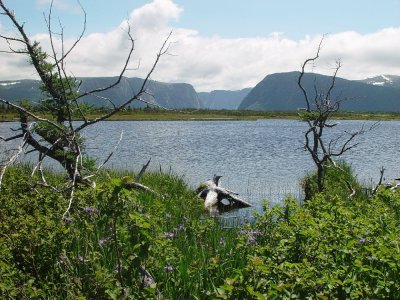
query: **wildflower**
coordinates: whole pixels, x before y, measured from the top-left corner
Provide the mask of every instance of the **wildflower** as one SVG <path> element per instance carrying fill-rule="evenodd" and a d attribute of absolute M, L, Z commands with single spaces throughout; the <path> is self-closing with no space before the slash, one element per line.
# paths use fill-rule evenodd
<path fill-rule="evenodd" d="M 173 267 L 170 265 L 166 264 L 165 268 L 163 269 L 165 269 L 167 273 L 171 273 L 173 271 Z"/>
<path fill-rule="evenodd" d="M 115 265 L 114 267 L 114 271 L 116 272 L 120 272 L 122 269 L 123 264 L 121 261 L 120 263 Z"/>
<path fill-rule="evenodd" d="M 247 244 L 252 245 L 257 245 L 257 240 L 255 236 L 253 235 L 249 235 L 247 239 Z"/>
<path fill-rule="evenodd" d="M 93 207 L 85 207 L 84 206 L 83 211 L 89 214 L 93 214 L 97 212 L 97 209 Z"/>
<path fill-rule="evenodd" d="M 143 278 L 143 285 L 144 287 L 148 287 L 152 284 L 154 283 L 154 279 L 150 276 L 151 275 L 145 274 Z"/>
<path fill-rule="evenodd" d="M 256 236 L 261 236 L 262 235 L 261 231 L 257 229 L 258 230 L 253 231 L 252 229 L 250 232 L 250 233 Z"/>
<path fill-rule="evenodd" d="M 258 230 L 252 231 L 254 230 L 250 230 L 248 234 L 247 243 L 247 244 L 256 245 L 257 243 L 257 237 L 262 235 L 262 233 Z"/>
<path fill-rule="evenodd" d="M 224 245 L 225 245 L 225 241 L 223 237 L 221 237 L 219 241 L 219 244 Z"/>
<path fill-rule="evenodd" d="M 363 244 L 367 242 L 367 239 L 364 237 L 360 239 L 359 242 L 361 244 Z"/>
<path fill-rule="evenodd" d="M 105 239 L 100 239 L 98 243 L 100 247 L 102 247 L 106 244 L 105 243 L 109 241 L 109 238 L 103 238 Z"/>
<path fill-rule="evenodd" d="M 164 236 L 168 239 L 172 239 L 171 240 L 174 238 L 175 234 L 174 232 L 164 232 Z"/>

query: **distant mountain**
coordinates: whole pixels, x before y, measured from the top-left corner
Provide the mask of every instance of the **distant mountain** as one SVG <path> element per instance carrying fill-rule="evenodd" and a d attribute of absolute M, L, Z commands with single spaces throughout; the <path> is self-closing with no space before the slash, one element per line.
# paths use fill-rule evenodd
<path fill-rule="evenodd" d="M 144 101 L 154 104 L 159 105 L 163 107 L 176 109 L 185 108 L 200 108 L 201 104 L 196 92 L 191 84 L 181 83 L 165 83 L 154 81 L 149 81 L 146 89 L 146 93 L 142 97 Z M 103 99 L 98 97 L 99 96 L 104 98 L 113 99 L 113 102 L 118 105 L 138 91 L 143 83 L 143 79 L 139 78 L 126 78 L 124 77 L 118 85 L 109 90 L 99 93 L 95 96 L 86 96 L 82 99 L 87 103 L 96 106 L 109 106 L 109 101 Z M 81 93 L 107 86 L 116 81 L 117 77 L 100 77 L 98 78 L 82 78 L 82 84 L 80 90 Z M 133 107 L 142 107 L 147 105 L 139 101 L 133 101 Z"/>
<path fill-rule="evenodd" d="M 147 93 L 143 95 L 143 100 L 150 103 L 173 109 L 192 108 L 272 110 L 291 111 L 305 107 L 305 101 L 297 83 L 299 72 L 269 74 L 252 89 L 246 89 L 235 91 L 216 90 L 208 93 L 197 93 L 190 84 L 182 83 L 166 83 L 154 81 L 148 81 Z M 400 112 L 400 76 L 388 75 L 379 76 L 359 81 L 353 81 L 340 78 L 336 78 L 336 83 L 332 93 L 332 98 L 346 99 L 341 106 L 341 110 L 354 111 L 377 111 Z M 96 107 L 106 106 L 111 107 L 110 102 L 106 99 L 111 99 L 117 106 L 137 92 L 143 83 L 143 79 L 123 77 L 119 85 L 107 91 L 84 97 L 82 101 Z M 14 81 L 0 81 L 0 97 L 14 102 L 25 99 L 38 103 L 44 97 L 40 89 L 40 82 L 36 80 L 16 80 Z M 331 82 L 331 77 L 319 74 L 307 73 L 304 76 L 304 86 L 312 97 L 314 93 L 314 82 L 320 91 L 325 91 Z M 88 77 L 81 79 L 80 93 L 108 86 L 116 81 L 117 77 Z M 131 107 L 143 107 L 148 104 L 138 101 L 134 101 Z"/>
<path fill-rule="evenodd" d="M 184 83 L 165 83 L 154 81 L 149 81 L 146 91 L 142 98 L 147 102 L 170 108 L 201 108 L 201 103 L 195 90 L 191 85 Z M 83 97 L 82 100 L 86 103 L 95 107 L 106 106 L 111 106 L 110 102 L 105 99 L 111 99 L 117 105 L 121 104 L 124 100 L 128 99 L 133 95 L 135 91 L 138 91 L 143 83 L 143 79 L 137 78 L 126 78 L 124 77 L 118 85 L 106 91 Z M 44 98 L 39 88 L 40 82 L 36 80 L 21 80 L 17 81 L 0 81 L 0 97 L 13 101 L 18 101 L 22 99 L 27 99 L 36 102 Z M 79 92 L 81 93 L 108 86 L 116 81 L 117 77 L 90 77 L 86 78 L 81 78 L 82 82 Z M 134 101 L 132 107 L 142 107 L 147 105 L 138 101 Z"/>
<path fill-rule="evenodd" d="M 392 75 L 381 75 L 365 79 L 360 81 L 365 83 L 377 86 L 391 87 L 396 88 L 400 88 L 400 76 Z"/>
<path fill-rule="evenodd" d="M 245 97 L 239 107 L 239 109 L 268 110 L 281 110 L 286 111 L 295 110 L 305 107 L 305 100 L 297 84 L 299 72 L 290 72 L 272 74 L 267 76 L 253 88 L 251 92 Z M 336 82 L 335 87 L 332 92 L 332 99 L 345 99 L 341 105 L 341 110 L 352 111 L 391 111 L 400 112 L 400 89 L 370 84 L 364 82 L 347 80 L 342 78 L 336 78 Z M 321 92 L 326 91 L 331 82 L 331 76 L 327 76 L 313 73 L 306 73 L 303 78 L 304 86 L 312 98 L 314 94 L 314 83 Z"/>
<path fill-rule="evenodd" d="M 0 81 L 0 97 L 4 99 L 8 100 L 12 102 L 19 101 L 23 99 L 28 99 L 34 102 L 37 102 L 43 98 L 42 92 L 40 90 L 40 82 L 37 80 L 17 80 L 13 81 Z"/>
<path fill-rule="evenodd" d="M 248 94 L 251 90 L 251 88 L 245 88 L 245 89 L 233 91 L 223 90 L 216 90 L 209 92 L 198 92 L 198 95 L 205 109 L 221 109 L 236 110 L 242 101 Z"/>

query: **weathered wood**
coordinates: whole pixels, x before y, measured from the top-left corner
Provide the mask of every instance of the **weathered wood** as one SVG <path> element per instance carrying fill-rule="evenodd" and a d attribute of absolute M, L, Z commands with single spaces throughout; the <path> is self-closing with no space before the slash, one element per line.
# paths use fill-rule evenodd
<path fill-rule="evenodd" d="M 150 164 L 151 158 L 150 158 L 147 163 L 142 166 L 142 168 L 135 178 L 135 180 L 130 181 L 123 184 L 123 187 L 129 189 L 134 189 L 147 192 L 161 198 L 162 199 L 164 199 L 163 195 L 144 185 L 140 183 L 139 182 L 144 173 Z"/>
<path fill-rule="evenodd" d="M 162 199 L 164 199 L 164 196 L 161 194 L 148 187 L 144 185 L 134 181 L 129 181 L 131 182 L 124 183 L 123 186 L 124 188 L 129 189 L 133 189 L 141 191 L 144 191 Z"/>
<path fill-rule="evenodd" d="M 209 211 L 211 215 L 217 215 L 220 213 L 230 211 L 236 209 L 249 207 L 253 206 L 249 202 L 239 197 L 237 193 L 229 190 L 222 187 L 218 186 L 221 176 L 214 175 L 213 179 L 205 182 L 201 184 L 197 190 L 198 194 L 204 201 L 205 208 Z M 223 200 L 225 200 L 229 203 L 224 203 Z"/>

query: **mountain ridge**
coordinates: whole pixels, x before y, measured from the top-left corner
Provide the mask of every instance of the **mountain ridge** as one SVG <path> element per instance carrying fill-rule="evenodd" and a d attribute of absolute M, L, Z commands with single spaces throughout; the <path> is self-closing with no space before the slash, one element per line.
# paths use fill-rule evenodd
<path fill-rule="evenodd" d="M 152 80 L 148 82 L 147 91 L 142 98 L 144 102 L 134 101 L 131 107 L 144 107 L 148 105 L 152 105 L 175 109 L 193 108 L 198 109 L 230 109 L 271 110 L 292 111 L 305 107 L 304 98 L 297 84 L 299 71 L 269 74 L 254 87 L 235 91 L 219 90 L 208 92 L 196 92 L 193 86 L 187 83 L 167 83 Z M 380 75 L 362 80 L 348 80 L 337 76 L 332 95 L 334 99 L 338 98 L 347 100 L 341 104 L 341 110 L 375 112 L 400 112 L 400 76 L 392 75 Z M 143 83 L 143 79 L 135 77 L 129 78 L 123 77 L 119 85 L 96 95 L 88 95 L 83 98 L 83 102 L 95 107 L 111 107 L 110 101 L 105 99 L 112 99 L 115 105 L 121 104 L 123 100 L 129 99 L 140 87 Z M 14 102 L 24 99 L 37 103 L 45 97 L 40 89 L 40 81 L 28 79 L 12 80 L 0 81 L 0 97 Z M 303 80 L 304 86 L 310 94 L 314 96 L 314 80 L 319 88 L 323 92 L 330 85 L 332 77 L 324 75 L 311 73 L 305 73 Z M 82 80 L 80 87 L 81 93 L 107 86 L 115 82 L 119 77 L 86 77 L 77 79 Z"/>
<path fill-rule="evenodd" d="M 297 83 L 300 72 L 295 72 L 276 73 L 268 75 L 256 85 L 248 95 L 243 100 L 239 106 L 239 109 L 265 110 L 272 110 L 293 111 L 305 107 L 305 102 L 304 97 Z M 364 82 L 344 79 L 336 76 L 335 86 L 331 94 L 333 99 L 343 99 L 341 106 L 341 110 L 353 111 L 400 112 L 400 89 L 390 87 L 378 86 Z M 315 94 L 314 87 L 316 83 L 319 92 L 326 92 L 331 83 L 332 77 L 324 75 L 312 73 L 305 73 L 303 77 L 303 85 L 312 100 Z"/>

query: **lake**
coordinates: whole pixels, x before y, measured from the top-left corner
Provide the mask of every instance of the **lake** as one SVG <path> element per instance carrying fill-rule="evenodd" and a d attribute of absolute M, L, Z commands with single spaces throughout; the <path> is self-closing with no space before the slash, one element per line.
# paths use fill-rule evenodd
<path fill-rule="evenodd" d="M 99 123 L 83 132 L 86 138 L 87 152 L 102 162 L 118 143 L 121 132 L 123 132 L 123 138 L 117 150 L 108 163 L 108 167 L 139 170 L 151 157 L 151 169 L 171 170 L 185 179 L 194 188 L 201 182 L 211 178 L 215 174 L 222 175 L 221 185 L 237 192 L 242 196 L 255 204 L 266 198 L 275 201 L 284 193 L 300 193 L 299 180 L 314 167 L 310 155 L 302 149 L 304 133 L 307 127 L 305 123 L 296 120 L 270 119 L 264 119 L 256 121 L 111 121 Z M 366 184 L 375 183 L 379 180 L 379 171 L 382 166 L 386 167 L 385 178 L 389 181 L 400 175 L 400 142 L 400 121 L 383 121 L 375 128 L 356 139 L 358 146 L 342 157 L 352 164 L 359 179 Z M 339 125 L 325 132 L 335 138 L 346 131 L 350 132 L 369 127 L 376 123 L 371 121 L 337 121 Z M 6 135 L 9 127 L 17 128 L 18 123 L 0 123 L 0 135 Z M 4 149 L 8 146 L 1 142 L 0 146 Z"/>

